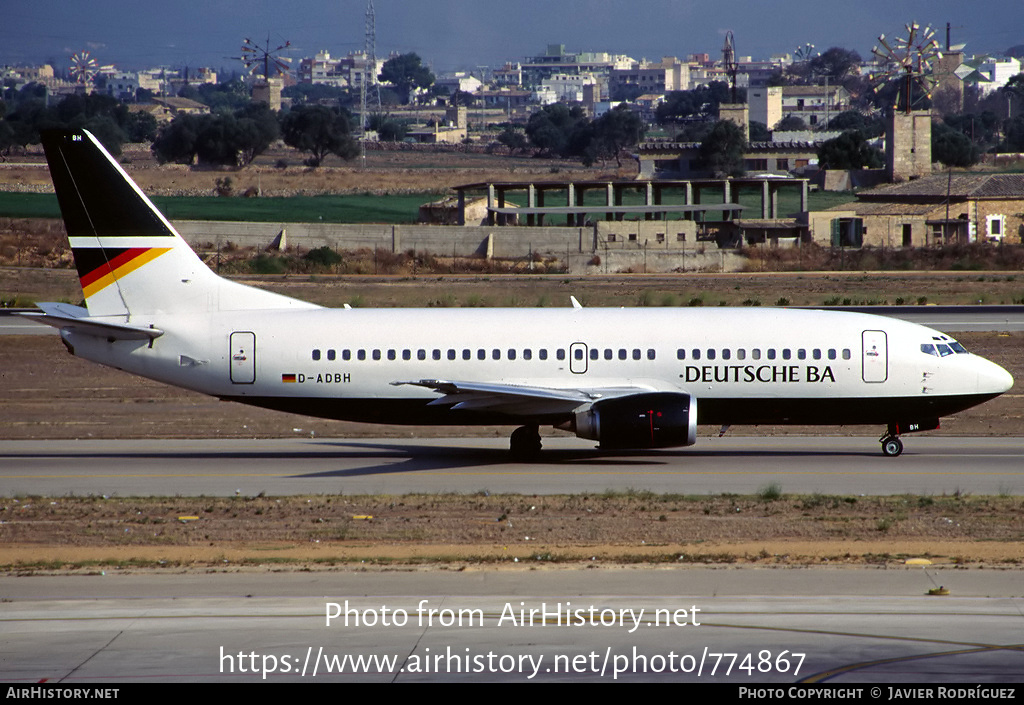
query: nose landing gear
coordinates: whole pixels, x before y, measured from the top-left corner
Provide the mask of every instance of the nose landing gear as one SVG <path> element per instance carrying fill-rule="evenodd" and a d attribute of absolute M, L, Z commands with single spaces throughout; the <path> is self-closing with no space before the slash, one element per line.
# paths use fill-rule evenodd
<path fill-rule="evenodd" d="M 906 423 L 888 423 L 887 432 L 880 438 L 882 453 L 888 457 L 896 457 L 902 454 L 904 447 L 899 437 L 900 433 L 906 433 L 933 430 L 940 427 L 939 419 L 935 418 Z"/>
<path fill-rule="evenodd" d="M 894 457 L 898 456 L 903 452 L 904 448 L 903 444 L 898 436 L 885 434 L 881 439 L 881 444 L 882 452 L 885 456 Z"/>

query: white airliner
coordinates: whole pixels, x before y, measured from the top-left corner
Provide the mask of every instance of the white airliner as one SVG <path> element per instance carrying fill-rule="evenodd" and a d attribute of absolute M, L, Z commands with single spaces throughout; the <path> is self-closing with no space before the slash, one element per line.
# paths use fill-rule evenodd
<path fill-rule="evenodd" d="M 901 433 L 938 428 L 939 419 L 991 399 L 1011 389 L 1013 378 L 1000 366 L 966 351 L 960 344 L 936 330 L 885 317 L 845 312 L 759 308 L 614 309 L 570 307 L 559 309 L 329 309 L 223 279 L 210 270 L 93 136 L 85 131 L 44 132 L 43 142 L 87 307 L 42 302 L 34 319 L 58 328 L 67 349 L 78 357 L 228 400 L 318 417 L 393 424 L 507 424 L 520 426 L 511 436 L 512 455 L 526 459 L 540 450 L 539 426 L 549 424 L 599 442 L 601 449 L 639 449 L 693 445 L 698 424 L 877 424 L 887 427 L 881 442 L 885 456 L 902 453 Z"/>

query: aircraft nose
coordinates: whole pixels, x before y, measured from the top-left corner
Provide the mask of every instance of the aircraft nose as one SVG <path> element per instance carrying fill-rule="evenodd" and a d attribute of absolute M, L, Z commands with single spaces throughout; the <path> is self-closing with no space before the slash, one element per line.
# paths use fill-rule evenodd
<path fill-rule="evenodd" d="M 1013 386 L 1014 380 L 1011 374 L 1002 367 L 997 364 L 987 360 L 982 359 L 983 365 L 980 366 L 978 372 L 978 389 L 980 393 L 993 394 L 1001 394 L 1006 392 Z"/>

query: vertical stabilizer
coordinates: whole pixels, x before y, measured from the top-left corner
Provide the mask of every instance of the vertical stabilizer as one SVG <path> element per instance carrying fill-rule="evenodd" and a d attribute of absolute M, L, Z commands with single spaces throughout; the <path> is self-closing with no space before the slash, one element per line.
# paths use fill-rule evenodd
<path fill-rule="evenodd" d="M 133 315 L 269 308 L 316 306 L 223 280 L 209 269 L 91 133 L 83 130 L 43 131 L 42 140 L 90 316 L 125 316 L 129 322 Z"/>

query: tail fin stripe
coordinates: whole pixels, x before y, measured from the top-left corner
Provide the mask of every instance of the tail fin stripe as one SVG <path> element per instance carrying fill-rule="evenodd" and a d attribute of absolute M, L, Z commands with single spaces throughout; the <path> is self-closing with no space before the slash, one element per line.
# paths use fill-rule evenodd
<path fill-rule="evenodd" d="M 172 248 L 132 248 L 123 252 L 86 275 L 79 278 L 85 295 L 89 297 L 109 285 L 170 250 Z"/>

